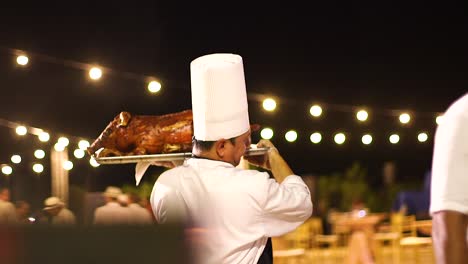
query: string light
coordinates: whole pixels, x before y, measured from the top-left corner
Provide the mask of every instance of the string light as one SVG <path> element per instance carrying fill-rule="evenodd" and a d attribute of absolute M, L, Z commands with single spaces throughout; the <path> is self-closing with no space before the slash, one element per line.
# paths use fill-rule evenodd
<path fill-rule="evenodd" d="M 41 164 L 37 163 L 35 165 L 34 163 L 32 168 L 34 172 L 39 173 L 43 172 L 44 168 L 45 167 Z"/>
<path fill-rule="evenodd" d="M 322 113 L 322 109 L 321 106 L 317 105 L 313 105 L 312 107 L 311 105 L 310 111 L 309 111 L 311 115 L 315 117 L 319 117 Z"/>
<path fill-rule="evenodd" d="M 102 71 L 101 69 L 97 67 L 94 67 L 89 70 L 89 75 L 92 80 L 99 80 L 102 76 Z"/>
<path fill-rule="evenodd" d="M 438 115 L 436 118 L 436 123 L 437 125 L 441 125 L 444 119 L 444 116 L 442 115 Z"/>
<path fill-rule="evenodd" d="M 90 165 L 93 167 L 99 167 L 100 165 L 92 156 L 89 161 Z"/>
<path fill-rule="evenodd" d="M 34 156 L 38 159 L 43 159 L 45 156 L 45 152 L 43 150 L 39 149 L 34 152 Z"/>
<path fill-rule="evenodd" d="M 400 113 L 399 120 L 402 124 L 406 124 L 409 123 L 411 118 L 409 114 L 407 113 L 402 113 L 401 115 Z"/>
<path fill-rule="evenodd" d="M 87 150 L 87 149 L 90 145 L 90 143 L 86 140 L 80 140 L 78 144 L 79 149 L 83 150 Z"/>
<path fill-rule="evenodd" d="M 72 169 L 73 167 L 73 162 L 72 162 L 68 160 L 63 162 L 63 167 L 62 165 L 63 169 L 64 169 L 68 171 Z"/>
<path fill-rule="evenodd" d="M 371 135 L 370 134 L 366 134 L 362 136 L 361 140 L 363 144 L 368 145 L 372 143 L 373 139 Z"/>
<path fill-rule="evenodd" d="M 399 142 L 400 138 L 398 134 L 392 134 L 389 138 L 390 143 L 395 144 L 397 144 Z"/>
<path fill-rule="evenodd" d="M 292 142 L 296 141 L 298 136 L 296 131 L 292 130 L 291 130 L 287 132 L 286 131 L 285 138 L 288 142 Z"/>
<path fill-rule="evenodd" d="M 260 135 L 263 139 L 268 139 L 268 140 L 272 138 L 274 134 L 273 130 L 270 128 L 265 128 L 261 130 Z"/>
<path fill-rule="evenodd" d="M 316 144 L 320 143 L 322 139 L 322 135 L 318 132 L 313 132 L 315 133 L 312 133 L 310 137 L 310 141 L 315 144 Z"/>
<path fill-rule="evenodd" d="M 24 66 L 28 64 L 29 60 L 29 58 L 27 56 L 23 55 L 19 55 L 16 60 L 17 64 L 22 65 L 20 66 Z"/>
<path fill-rule="evenodd" d="M 363 122 L 367 120 L 368 118 L 368 112 L 365 110 L 360 110 L 356 113 L 356 117 L 359 121 Z"/>
<path fill-rule="evenodd" d="M 74 156 L 78 159 L 80 159 L 84 157 L 85 155 L 85 151 L 81 149 L 75 149 L 74 152 Z"/>
<path fill-rule="evenodd" d="M 63 146 L 63 147 L 67 147 L 69 144 L 69 139 L 65 137 L 60 137 L 57 142 L 59 144 Z"/>
<path fill-rule="evenodd" d="M 38 136 L 39 140 L 42 142 L 48 142 L 50 138 L 50 134 L 46 132 L 41 132 Z"/>
<path fill-rule="evenodd" d="M 428 139 L 428 134 L 424 132 L 420 132 L 422 133 L 419 133 L 417 137 L 419 142 L 426 142 Z"/>
<path fill-rule="evenodd" d="M 160 91 L 161 89 L 161 84 L 157 81 L 151 81 L 150 83 L 149 81 L 148 88 L 147 86 L 149 92 L 154 93 L 156 93 Z"/>
<path fill-rule="evenodd" d="M 275 110 L 276 108 L 276 102 L 275 100 L 271 98 L 268 98 L 264 100 L 262 105 L 265 110 L 270 112 Z"/>
<path fill-rule="evenodd" d="M 15 155 L 17 154 L 11 156 L 11 162 L 17 164 L 21 163 L 21 159 L 22 160 L 20 155 Z"/>
<path fill-rule="evenodd" d="M 340 132 L 340 133 L 335 134 L 334 139 L 335 143 L 339 145 L 343 144 L 345 142 L 346 138 L 345 134 Z"/>
<path fill-rule="evenodd" d="M 13 170 L 11 166 L 7 165 L 3 165 L 5 166 L 2 166 L 1 170 L 3 174 L 8 175 L 12 174 Z"/>
<path fill-rule="evenodd" d="M 23 136 L 27 134 L 27 129 L 26 127 L 21 125 L 22 126 L 18 126 L 15 131 L 16 131 L 17 134 L 21 136 Z"/>

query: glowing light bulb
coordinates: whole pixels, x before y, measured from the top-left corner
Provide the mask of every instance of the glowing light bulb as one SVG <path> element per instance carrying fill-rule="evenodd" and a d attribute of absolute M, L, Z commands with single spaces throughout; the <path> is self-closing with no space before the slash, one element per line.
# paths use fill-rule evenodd
<path fill-rule="evenodd" d="M 101 69 L 97 67 L 94 67 L 89 70 L 89 75 L 91 79 L 96 80 L 100 79 L 102 76 L 102 71 Z"/>
<path fill-rule="evenodd" d="M 264 100 L 262 106 L 263 104 L 263 108 L 267 111 L 274 111 L 276 108 L 276 102 L 275 100 L 271 98 L 268 98 Z"/>
<path fill-rule="evenodd" d="M 157 81 L 152 81 L 150 82 L 149 83 L 147 89 L 152 93 L 156 93 L 160 91 L 161 89 L 161 84 Z"/>
<path fill-rule="evenodd" d="M 360 121 L 362 122 L 367 120 L 368 118 L 368 112 L 364 110 L 361 110 L 356 113 L 356 118 Z"/>
<path fill-rule="evenodd" d="M 315 117 L 319 117 L 322 113 L 322 108 L 318 105 L 313 105 L 310 109 L 310 114 Z"/>
<path fill-rule="evenodd" d="M 265 128 L 261 130 L 260 134 L 263 139 L 271 139 L 273 137 L 274 133 L 272 129 L 270 128 Z"/>
<path fill-rule="evenodd" d="M 315 144 L 316 144 L 320 143 L 322 139 L 322 135 L 318 132 L 313 132 L 315 133 L 312 133 L 310 137 L 310 141 Z"/>
<path fill-rule="evenodd" d="M 289 142 L 293 142 L 296 141 L 298 136 L 296 131 L 292 130 L 288 131 L 285 135 L 285 139 Z"/>
<path fill-rule="evenodd" d="M 342 133 L 338 133 L 334 136 L 334 140 L 336 144 L 340 145 L 344 143 L 346 139 L 346 136 Z"/>
<path fill-rule="evenodd" d="M 28 57 L 24 55 L 19 55 L 21 56 L 17 56 L 16 63 L 22 66 L 23 66 L 27 65 L 29 61 L 29 58 Z"/>

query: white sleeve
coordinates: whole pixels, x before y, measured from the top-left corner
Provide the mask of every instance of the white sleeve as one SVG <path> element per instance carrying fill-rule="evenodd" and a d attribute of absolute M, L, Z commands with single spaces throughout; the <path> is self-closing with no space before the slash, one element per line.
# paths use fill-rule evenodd
<path fill-rule="evenodd" d="M 158 223 L 179 222 L 187 220 L 186 215 L 187 214 L 185 204 L 181 197 L 177 193 L 177 191 L 166 185 L 161 183 L 156 182 L 153 189 L 150 200 L 152 209 L 155 217 Z"/>
<path fill-rule="evenodd" d="M 442 124 L 437 129 L 435 138 L 434 151 L 432 166 L 431 198 L 430 211 L 431 214 L 438 211 L 445 210 L 450 210 L 459 212 L 464 214 L 468 214 L 468 191 L 465 190 L 468 185 L 468 119 L 462 115 L 446 115 Z"/>
<path fill-rule="evenodd" d="M 263 222 L 266 235 L 271 236 L 278 236 L 290 232 L 296 228 L 311 216 L 313 207 L 310 192 L 307 186 L 300 176 L 292 175 L 285 178 L 283 182 L 280 184 L 273 179 L 267 179 L 265 194 L 266 194 L 263 210 Z"/>

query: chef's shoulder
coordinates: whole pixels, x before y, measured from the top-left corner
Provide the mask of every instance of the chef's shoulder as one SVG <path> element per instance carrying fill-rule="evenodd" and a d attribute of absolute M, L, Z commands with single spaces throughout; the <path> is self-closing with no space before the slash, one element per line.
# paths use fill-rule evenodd
<path fill-rule="evenodd" d="M 247 170 L 235 168 L 233 168 L 233 174 L 235 174 L 235 178 L 240 181 L 249 184 L 245 184 L 258 191 L 258 187 L 262 185 L 267 185 L 270 179 L 270 175 L 266 172 L 261 172 L 257 170 Z"/>
<path fill-rule="evenodd" d="M 159 183 L 163 183 L 167 184 L 171 183 L 176 182 L 180 179 L 179 178 L 188 173 L 190 173 L 190 171 L 187 166 L 188 165 L 182 165 L 167 170 L 165 171 L 158 177 L 157 182 Z"/>

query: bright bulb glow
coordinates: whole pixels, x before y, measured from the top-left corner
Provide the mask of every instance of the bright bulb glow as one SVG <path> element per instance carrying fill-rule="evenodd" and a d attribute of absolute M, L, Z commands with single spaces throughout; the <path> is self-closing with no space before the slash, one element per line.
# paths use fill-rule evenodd
<path fill-rule="evenodd" d="M 288 131 L 285 135 L 285 139 L 289 142 L 293 142 L 296 141 L 298 136 L 296 131 L 292 130 Z"/>
<path fill-rule="evenodd" d="M 393 134 L 389 137 L 389 141 L 393 144 L 397 144 L 399 142 L 400 138 L 398 134 Z"/>
<path fill-rule="evenodd" d="M 48 142 L 50 138 L 50 137 L 49 133 L 45 132 L 41 132 L 38 136 L 39 140 L 42 142 Z"/>
<path fill-rule="evenodd" d="M 364 110 L 361 110 L 356 113 L 356 118 L 360 121 L 366 121 L 368 118 L 368 112 Z"/>
<path fill-rule="evenodd" d="M 272 138 L 274 134 L 273 130 L 270 128 L 265 128 L 261 130 L 260 134 L 263 139 L 268 139 L 268 140 Z"/>
<path fill-rule="evenodd" d="M 95 159 L 91 157 L 89 161 L 89 162 L 92 167 L 97 167 L 101 165 L 95 160 Z"/>
<path fill-rule="evenodd" d="M 24 126 L 20 126 L 16 127 L 16 133 L 21 136 L 26 135 L 27 131 L 27 128 Z"/>
<path fill-rule="evenodd" d="M 409 122 L 411 118 L 409 114 L 407 113 L 402 113 L 399 117 L 400 122 L 404 124 L 410 123 Z"/>
<path fill-rule="evenodd" d="M 100 79 L 102 75 L 102 71 L 101 69 L 97 67 L 94 67 L 90 69 L 89 74 L 90 78 L 94 80 L 96 80 Z"/>
<path fill-rule="evenodd" d="M 21 163 L 21 159 L 22 160 L 20 155 L 12 155 L 11 157 L 11 161 L 16 164 L 17 164 Z"/>
<path fill-rule="evenodd" d="M 43 172 L 44 168 L 42 164 L 39 164 L 37 163 L 33 165 L 33 171 L 37 173 L 39 173 Z"/>
<path fill-rule="evenodd" d="M 59 152 L 64 151 L 65 148 L 66 147 L 58 143 L 57 142 L 54 146 L 54 149 Z"/>
<path fill-rule="evenodd" d="M 443 121 L 444 117 L 443 115 L 440 115 L 436 117 L 436 123 L 437 125 L 441 125 Z"/>
<path fill-rule="evenodd" d="M 322 135 L 318 132 L 313 132 L 315 133 L 312 133 L 310 137 L 310 141 L 315 144 L 316 144 L 320 143 L 322 139 Z"/>
<path fill-rule="evenodd" d="M 318 105 L 313 105 L 310 109 L 310 114 L 315 117 L 319 117 L 322 113 L 322 108 Z"/>
<path fill-rule="evenodd" d="M 276 108 L 276 102 L 275 100 L 271 98 L 268 98 L 263 101 L 263 108 L 267 111 L 274 111 Z"/>
<path fill-rule="evenodd" d="M 372 143 L 373 139 L 371 135 L 370 134 L 366 134 L 362 136 L 362 143 L 366 145 L 368 145 Z"/>
<path fill-rule="evenodd" d="M 79 149 L 83 150 L 87 150 L 87 149 L 90 145 L 90 143 L 86 140 L 80 140 L 78 144 Z"/>
<path fill-rule="evenodd" d="M 418 141 L 421 142 L 426 142 L 428 139 L 428 137 L 427 133 L 423 132 L 422 132 L 418 134 Z"/>
<path fill-rule="evenodd" d="M 34 156 L 38 159 L 41 159 L 45 157 L 45 152 L 43 150 L 39 149 L 34 152 Z"/>
<path fill-rule="evenodd" d="M 19 57 L 18 55 L 16 60 L 18 64 L 24 66 L 28 64 L 29 60 L 29 58 L 28 57 L 24 55 L 20 55 Z"/>
<path fill-rule="evenodd" d="M 70 161 L 64 161 L 62 166 L 63 168 L 64 169 L 68 171 L 72 169 L 73 167 L 73 163 Z"/>
<path fill-rule="evenodd" d="M 74 152 L 74 156 L 78 159 L 80 159 L 84 157 L 85 155 L 85 151 L 81 149 L 75 149 Z"/>
<path fill-rule="evenodd" d="M 156 93 L 160 91 L 161 89 L 161 84 L 159 82 L 155 81 L 151 81 L 150 83 L 149 81 L 148 88 L 147 86 L 148 91 L 152 93 Z"/>
<path fill-rule="evenodd" d="M 6 175 L 10 175 L 13 171 L 12 167 L 8 165 L 6 165 L 1 168 L 2 173 Z"/>
<path fill-rule="evenodd" d="M 334 139 L 335 143 L 340 145 L 344 143 L 346 139 L 346 136 L 342 133 L 337 133 L 334 137 Z"/>
<path fill-rule="evenodd" d="M 59 144 L 65 147 L 69 145 L 69 139 L 65 137 L 60 137 L 57 142 Z"/>

